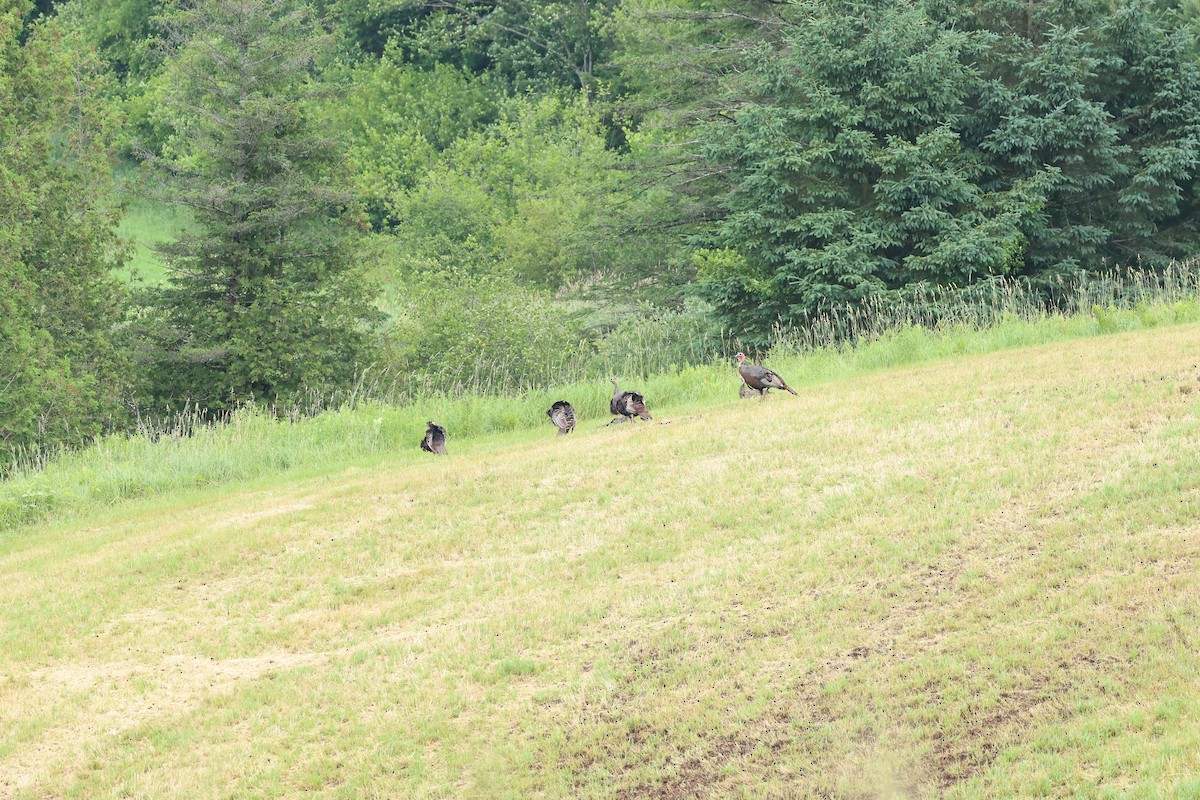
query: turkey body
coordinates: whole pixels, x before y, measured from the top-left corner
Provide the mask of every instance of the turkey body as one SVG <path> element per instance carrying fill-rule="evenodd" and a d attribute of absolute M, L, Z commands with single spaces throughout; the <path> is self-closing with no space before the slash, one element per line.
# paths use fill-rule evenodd
<path fill-rule="evenodd" d="M 429 421 L 427 424 L 427 430 L 420 444 L 422 450 L 439 455 L 446 454 L 446 430 L 441 426 Z"/>
<path fill-rule="evenodd" d="M 786 382 L 783 378 L 773 371 L 764 367 L 747 363 L 744 353 L 737 353 L 736 356 L 739 362 L 738 371 L 746 386 L 760 392 L 764 398 L 769 390 L 773 388 L 786 390 L 794 395 L 799 395 Z"/>
<path fill-rule="evenodd" d="M 635 392 L 621 392 L 614 376 L 610 381 L 614 387 L 614 395 L 610 402 L 610 412 L 618 418 L 612 422 L 632 421 L 635 417 L 650 421 L 652 418 L 646 406 L 642 395 Z"/>
<path fill-rule="evenodd" d="M 555 402 L 546 412 L 551 421 L 558 429 L 558 435 L 565 435 L 570 433 L 575 427 L 575 413 L 573 408 L 570 403 L 564 400 L 560 400 Z"/>

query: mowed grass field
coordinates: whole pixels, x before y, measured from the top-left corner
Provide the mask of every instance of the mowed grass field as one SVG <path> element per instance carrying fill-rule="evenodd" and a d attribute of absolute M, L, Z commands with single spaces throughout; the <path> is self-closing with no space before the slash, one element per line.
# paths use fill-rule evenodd
<path fill-rule="evenodd" d="M 947 360 L 804 387 L 802 392 L 678 412 L 648 396 L 656 423 L 599 428 L 594 420 L 562 439 L 552 429 L 449 443 L 449 457 L 376 456 L 326 474 L 158 497 L 0 538 L 0 797 L 629 798 L 1200 797 L 1200 326 L 1187 325 Z"/>

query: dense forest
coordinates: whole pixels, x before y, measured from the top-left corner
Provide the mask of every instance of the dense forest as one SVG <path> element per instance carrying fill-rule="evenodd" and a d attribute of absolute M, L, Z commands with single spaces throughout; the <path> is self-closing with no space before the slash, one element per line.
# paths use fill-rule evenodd
<path fill-rule="evenodd" d="M 1132 268 L 1155 270 L 1198 253 L 1200 199 L 1200 4 L 1192 0 L 320 0 L 0 0 L 0 464 L 35 449 L 80 443 L 153 414 L 198 407 L 209 417 L 254 400 L 283 409 L 318 409 L 364 387 L 451 392 L 536 386 L 608 368 L 666 369 L 723 355 L 726 342 L 762 350 L 782 331 L 845 308 L 903 302 L 933 287 L 975 288 L 1015 277 L 1051 298 L 1078 275 Z M 156 248 L 165 276 L 127 275 L 135 243 L 120 228 L 135 206 L 174 209 L 173 230 Z"/>

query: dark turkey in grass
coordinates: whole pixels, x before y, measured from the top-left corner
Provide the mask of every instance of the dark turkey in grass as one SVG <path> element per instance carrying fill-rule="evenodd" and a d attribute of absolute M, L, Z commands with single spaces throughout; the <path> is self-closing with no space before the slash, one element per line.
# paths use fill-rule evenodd
<path fill-rule="evenodd" d="M 747 387 L 760 391 L 764 399 L 771 388 L 786 390 L 794 395 L 798 395 L 777 373 L 764 367 L 747 363 L 745 354 L 740 352 L 735 355 L 738 361 L 738 371 Z"/>
<path fill-rule="evenodd" d="M 614 394 L 610 404 L 610 412 L 618 418 L 609 423 L 632 421 L 636 417 L 646 420 L 653 419 L 646 407 L 643 396 L 635 392 L 622 392 L 619 387 L 616 378 L 614 377 L 609 379 L 614 387 Z"/>
<path fill-rule="evenodd" d="M 575 428 L 575 413 L 573 408 L 570 403 L 564 400 L 560 400 L 555 402 L 546 412 L 551 421 L 558 429 L 558 435 L 563 435 L 568 434 Z"/>
<path fill-rule="evenodd" d="M 422 450 L 436 454 L 446 454 L 446 433 L 445 428 L 430 421 L 427 424 L 427 430 L 420 446 Z"/>

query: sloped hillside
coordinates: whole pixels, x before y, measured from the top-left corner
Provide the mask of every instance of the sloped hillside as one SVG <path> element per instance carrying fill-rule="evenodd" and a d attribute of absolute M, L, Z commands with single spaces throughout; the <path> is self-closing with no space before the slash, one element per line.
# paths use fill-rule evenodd
<path fill-rule="evenodd" d="M 451 443 L 449 457 L 399 464 L 381 458 L 323 476 L 153 499 L 83 520 L 0 539 L 0 797 L 33 797 L 833 797 L 1200 796 L 1200 327 L 1192 325 L 937 362 L 706 409 L 556 438 L 552 428 L 506 440 Z"/>

